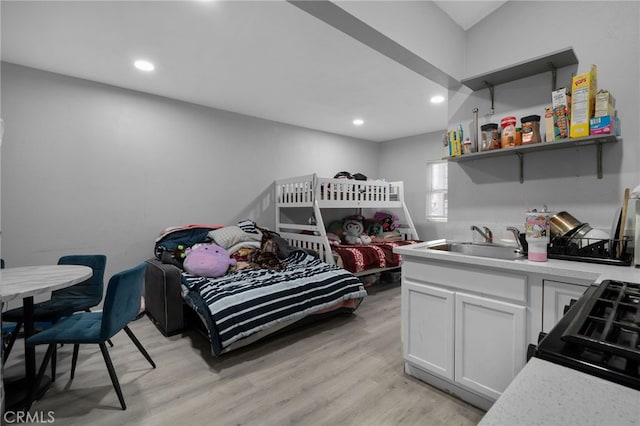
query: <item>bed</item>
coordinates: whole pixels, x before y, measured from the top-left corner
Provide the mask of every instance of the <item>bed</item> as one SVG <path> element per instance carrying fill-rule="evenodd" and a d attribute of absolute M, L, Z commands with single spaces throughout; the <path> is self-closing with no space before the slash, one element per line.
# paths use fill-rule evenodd
<path fill-rule="evenodd" d="M 354 313 L 367 294 L 362 281 L 355 275 L 333 264 L 326 263 L 312 251 L 290 246 L 276 234 L 260 228 L 257 235 L 252 229 L 251 222 L 246 221 L 232 226 L 187 226 L 173 229 L 156 241 L 156 258 L 148 260 L 145 295 L 147 313 L 165 335 L 177 334 L 186 328 L 185 311 L 194 312 L 211 344 L 212 353 L 217 356 L 254 342 L 264 337 L 305 322 L 333 315 Z M 221 277 L 211 278 L 192 275 L 183 270 L 174 255 L 176 248 L 185 244 L 196 244 L 202 242 L 212 241 L 226 249 L 238 259 L 237 266 Z M 262 253 L 267 246 L 277 248 L 277 264 L 266 267 L 256 264 L 256 256 L 250 257 L 251 261 L 245 261 L 248 252 Z"/>
<path fill-rule="evenodd" d="M 323 178 L 313 174 L 275 180 L 276 203 L 276 231 L 293 246 L 317 251 L 325 262 L 338 265 L 357 275 L 362 276 L 399 268 L 401 259 L 399 255 L 393 253 L 393 247 L 420 242 L 418 235 L 404 200 L 404 182 L 393 182 L 331 178 Z M 397 221 L 392 232 L 380 236 L 368 244 L 346 244 L 331 237 L 332 222 L 326 218 L 328 212 L 335 214 L 338 208 L 347 216 L 358 215 L 363 217 L 365 222 L 387 215 Z M 372 212 L 369 218 L 366 211 Z"/>

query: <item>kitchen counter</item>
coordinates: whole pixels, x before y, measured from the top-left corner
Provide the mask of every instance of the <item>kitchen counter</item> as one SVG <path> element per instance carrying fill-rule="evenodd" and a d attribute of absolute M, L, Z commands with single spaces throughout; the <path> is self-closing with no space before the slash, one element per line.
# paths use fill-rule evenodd
<path fill-rule="evenodd" d="M 640 391 L 611 382 L 565 367 L 533 357 L 526 365 L 480 422 L 479 426 L 526 425 L 592 425 L 596 426 L 607 425 L 640 425 Z"/>
<path fill-rule="evenodd" d="M 633 282 L 640 282 L 640 269 L 632 266 L 616 266 L 582 262 L 550 259 L 546 262 L 535 262 L 525 259 L 507 260 L 484 257 L 466 255 L 459 253 L 432 249 L 428 247 L 438 244 L 441 240 L 393 248 L 394 252 L 402 255 L 447 262 L 463 263 L 469 266 L 474 266 L 512 271 L 541 274 L 592 281 L 596 284 L 606 279 Z"/>

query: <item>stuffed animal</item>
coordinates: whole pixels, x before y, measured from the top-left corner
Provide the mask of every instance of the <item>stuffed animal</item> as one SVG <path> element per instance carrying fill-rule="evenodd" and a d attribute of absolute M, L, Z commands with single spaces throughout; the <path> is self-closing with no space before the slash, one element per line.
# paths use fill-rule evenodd
<path fill-rule="evenodd" d="M 343 235 L 344 239 L 347 244 L 367 244 L 371 242 L 371 239 L 368 235 L 364 234 L 364 228 L 362 220 L 358 218 L 352 217 L 344 220 L 343 226 Z"/>
<path fill-rule="evenodd" d="M 389 232 L 394 230 L 399 227 L 398 218 L 397 216 L 387 213 L 383 212 L 376 212 L 373 218 L 381 222 L 383 232 Z"/>
<path fill-rule="evenodd" d="M 223 248 L 215 244 L 201 244 L 191 248 L 186 251 L 186 256 L 183 263 L 184 270 L 190 274 L 205 277 L 219 277 L 225 275 L 229 267 L 236 265 L 237 261 L 230 257 L 229 253 Z"/>

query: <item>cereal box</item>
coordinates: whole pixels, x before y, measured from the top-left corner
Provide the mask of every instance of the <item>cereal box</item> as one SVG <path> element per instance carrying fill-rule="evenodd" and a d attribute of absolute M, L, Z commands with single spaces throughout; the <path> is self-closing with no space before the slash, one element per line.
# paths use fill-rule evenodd
<path fill-rule="evenodd" d="M 550 142 L 555 140 L 554 123 L 554 118 L 553 107 L 552 106 L 548 107 L 545 107 L 544 121 L 545 135 L 545 142 Z"/>
<path fill-rule="evenodd" d="M 552 106 L 553 110 L 554 134 L 553 140 L 557 140 L 569 138 L 570 127 L 571 96 L 567 88 L 562 88 L 552 92 Z"/>
<path fill-rule="evenodd" d="M 610 115 L 615 115 L 615 103 L 616 105 L 615 98 L 606 90 L 599 90 L 596 95 L 595 100 L 595 112 L 594 117 L 600 117 Z"/>
<path fill-rule="evenodd" d="M 590 132 L 590 119 L 593 116 L 595 108 L 595 98 L 597 86 L 597 66 L 591 65 L 590 71 L 573 77 L 572 82 L 572 98 L 570 128 L 570 137 L 574 138 L 588 136 Z"/>

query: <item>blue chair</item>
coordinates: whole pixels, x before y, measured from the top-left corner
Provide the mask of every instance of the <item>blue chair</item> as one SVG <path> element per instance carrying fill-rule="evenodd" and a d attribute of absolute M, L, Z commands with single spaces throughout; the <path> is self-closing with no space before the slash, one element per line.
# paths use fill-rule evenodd
<path fill-rule="evenodd" d="M 135 319 L 139 312 L 146 268 L 146 262 L 135 267 L 115 274 L 109 281 L 102 312 L 83 312 L 61 319 L 49 328 L 28 338 L 27 345 L 34 345 L 49 344 L 38 373 L 35 384 L 30 393 L 27 405 L 27 412 L 30 407 L 48 364 L 57 344 L 74 344 L 71 374 L 71 380 L 74 377 L 78 353 L 79 344 L 98 344 L 122 408 L 126 411 L 126 406 L 116 374 L 105 342 L 121 330 L 125 331 L 137 348 L 155 369 L 155 363 L 127 325 Z"/>
<path fill-rule="evenodd" d="M 61 257 L 58 262 L 59 265 L 79 265 L 91 267 L 93 273 L 92 277 L 82 282 L 69 287 L 57 290 L 52 292 L 51 299 L 34 305 L 34 321 L 41 328 L 47 328 L 49 324 L 57 322 L 59 319 L 80 311 L 90 311 L 90 308 L 97 306 L 101 302 L 104 289 L 104 274 L 107 260 L 105 255 L 70 255 Z M 24 323 L 24 309 L 20 307 L 5 312 L 2 317 L 3 321 L 14 322 L 15 326 L 11 332 L 5 349 L 3 362 L 6 362 L 17 337 Z M 52 365 L 52 381 L 55 380 L 55 353 Z"/>

